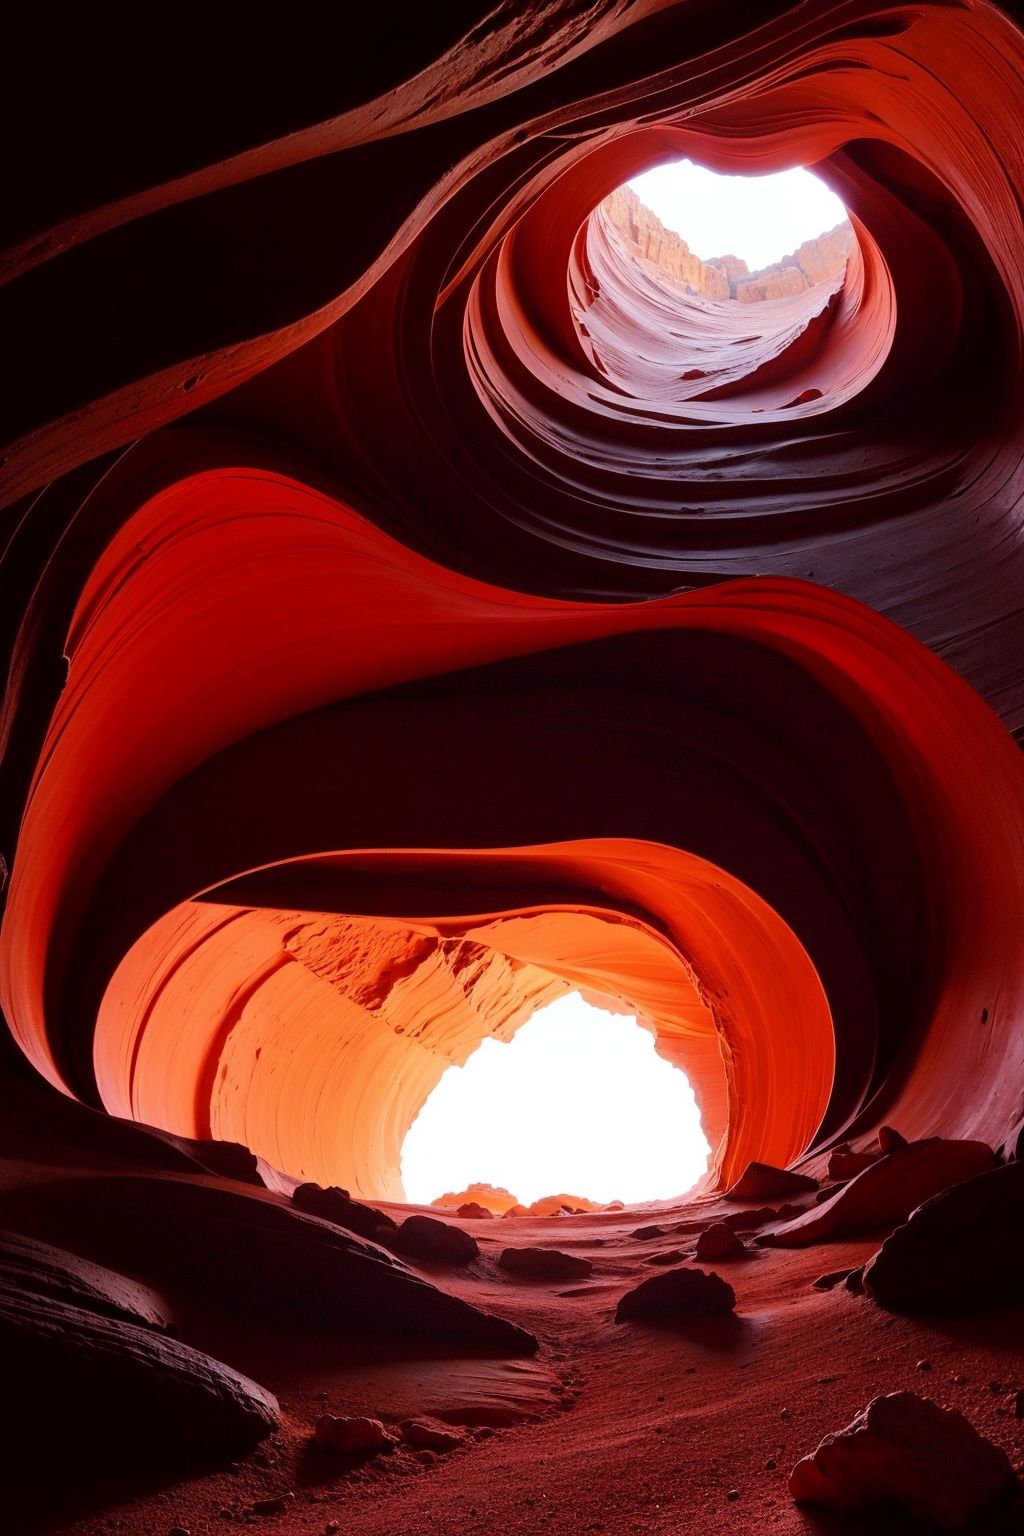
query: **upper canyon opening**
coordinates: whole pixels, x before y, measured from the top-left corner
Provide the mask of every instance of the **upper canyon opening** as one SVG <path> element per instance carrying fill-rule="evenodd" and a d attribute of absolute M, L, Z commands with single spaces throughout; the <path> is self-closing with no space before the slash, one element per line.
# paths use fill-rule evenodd
<path fill-rule="evenodd" d="M 669 283 L 707 298 L 752 303 L 794 296 L 842 274 L 855 238 L 842 202 L 816 175 L 800 167 L 765 176 L 722 175 L 689 160 L 678 160 L 649 169 L 612 193 L 602 205 L 611 223 Z"/>

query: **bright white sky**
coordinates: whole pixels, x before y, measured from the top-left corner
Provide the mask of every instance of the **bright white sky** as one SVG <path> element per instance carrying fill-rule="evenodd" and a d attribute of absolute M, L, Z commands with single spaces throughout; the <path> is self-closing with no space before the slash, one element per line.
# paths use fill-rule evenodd
<path fill-rule="evenodd" d="M 631 1018 L 598 1011 L 573 992 L 533 1014 L 508 1044 L 486 1039 L 462 1067 L 449 1067 L 406 1136 L 402 1156 L 402 1176 L 408 1200 L 419 1205 L 479 1181 L 506 1188 L 525 1204 L 548 1194 L 569 1193 L 604 1202 L 619 1199 L 629 1203 L 673 1197 L 687 1190 L 705 1173 L 709 1149 L 687 1077 L 655 1053 L 653 1036 Z"/>
<path fill-rule="evenodd" d="M 759 177 L 721 176 L 686 159 L 656 167 L 628 183 L 667 228 L 681 235 L 695 254 L 704 260 L 729 254 L 744 258 L 752 271 L 771 264 L 783 255 L 792 253 L 801 243 L 835 227 L 847 214 L 839 198 L 815 175 L 801 168 Z"/>

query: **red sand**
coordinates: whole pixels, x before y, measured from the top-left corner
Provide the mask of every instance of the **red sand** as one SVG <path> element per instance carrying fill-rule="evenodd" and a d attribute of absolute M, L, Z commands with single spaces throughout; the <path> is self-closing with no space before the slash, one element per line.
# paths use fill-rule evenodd
<path fill-rule="evenodd" d="M 907 1388 L 959 1409 L 1024 1471 L 1024 1427 L 1004 1409 L 1008 1391 L 1020 1383 L 1024 1322 L 1017 1313 L 939 1325 L 889 1316 L 861 1296 L 814 1290 L 811 1283 L 824 1269 L 858 1265 L 875 1250 L 872 1240 L 794 1252 L 762 1251 L 748 1261 L 720 1266 L 737 1293 L 736 1314 L 676 1329 L 612 1322 L 615 1301 L 628 1286 L 654 1272 L 642 1264 L 656 1245 L 628 1237 L 637 1222 L 655 1214 L 662 1225 L 723 1209 L 706 1201 L 599 1216 L 483 1223 L 474 1228 L 484 1254 L 472 1273 L 431 1278 L 532 1328 L 543 1342 L 537 1361 L 378 1360 L 341 1343 L 311 1350 L 302 1336 L 267 1335 L 194 1319 L 201 1341 L 273 1388 L 286 1406 L 282 1431 L 269 1444 L 272 1466 L 245 1457 L 236 1471 L 212 1473 L 147 1497 L 105 1499 L 102 1516 L 55 1520 L 46 1529 L 91 1535 L 117 1528 L 129 1536 L 181 1526 L 197 1536 L 234 1528 L 255 1500 L 293 1491 L 295 1502 L 281 1515 L 259 1516 L 257 1529 L 279 1536 L 323 1531 L 330 1520 L 361 1536 L 431 1528 L 444 1532 L 678 1532 L 682 1527 L 714 1532 L 842 1533 L 857 1536 L 910 1531 L 906 1517 L 873 1514 L 839 1523 L 794 1507 L 785 1486 L 792 1465 L 879 1393 Z M 369 1459 L 344 1472 L 329 1456 L 308 1449 L 312 1428 L 321 1412 L 399 1419 L 428 1413 L 461 1426 L 498 1426 L 491 1436 L 424 1463 L 409 1452 Z M 574 1285 L 508 1280 L 492 1263 L 510 1233 L 518 1243 L 550 1242 L 594 1260 L 594 1278 Z M 1020 1516 L 1019 1508 L 978 1529 L 1011 1535 Z"/>

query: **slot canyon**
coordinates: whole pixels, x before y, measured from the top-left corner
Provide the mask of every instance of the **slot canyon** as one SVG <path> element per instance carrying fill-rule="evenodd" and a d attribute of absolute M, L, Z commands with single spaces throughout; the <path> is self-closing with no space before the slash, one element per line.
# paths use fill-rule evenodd
<path fill-rule="evenodd" d="M 988 0 L 449 0 L 389 10 L 89 7 L 7 19 L 2 270 L 3 440 L 0 456 L 0 1335 L 4 1368 L 0 1529 L 14 1536 L 331 1536 L 729 1533 L 733 1536 L 1020 1536 L 1024 1500 L 1024 17 Z M 425 1206 L 406 1199 L 402 1146 L 442 1077 L 570 995 L 639 1024 L 648 1050 L 687 1078 L 708 1148 L 702 1176 L 658 1167 L 671 1196 L 637 1203 L 553 1180 L 537 1199 L 479 1169 Z M 643 172 L 685 159 L 730 178 L 809 168 L 848 212 L 767 265 L 687 243 L 631 189 Z M 515 1131 L 525 1144 L 569 1121 L 572 1068 Z M 610 1112 L 604 1150 L 635 1135 Z"/>

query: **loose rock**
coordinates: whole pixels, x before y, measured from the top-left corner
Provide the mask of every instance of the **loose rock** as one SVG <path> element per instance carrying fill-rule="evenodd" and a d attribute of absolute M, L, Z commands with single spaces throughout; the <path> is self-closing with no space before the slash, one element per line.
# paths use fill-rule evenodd
<path fill-rule="evenodd" d="M 841 1269 L 836 1271 L 823 1274 L 813 1281 L 813 1287 L 820 1290 L 831 1290 L 843 1284 L 854 1273 L 853 1269 Z"/>
<path fill-rule="evenodd" d="M 373 1207 L 351 1199 L 347 1190 L 334 1186 L 324 1188 L 313 1182 L 307 1182 L 296 1187 L 292 1195 L 292 1202 L 298 1209 L 332 1222 L 363 1237 L 378 1241 L 384 1232 L 396 1230 L 397 1223 L 385 1213 Z"/>
<path fill-rule="evenodd" d="M 494 1213 L 484 1206 L 473 1200 L 460 1205 L 457 1209 L 457 1214 L 463 1219 L 493 1219 Z"/>
<path fill-rule="evenodd" d="M 686 1256 L 680 1248 L 651 1254 L 642 1261 L 647 1265 L 665 1266 L 682 1263 Z"/>
<path fill-rule="evenodd" d="M 724 1224 L 734 1231 L 746 1231 L 753 1230 L 778 1218 L 778 1209 L 768 1206 L 752 1210 L 732 1212 L 722 1218 Z"/>
<path fill-rule="evenodd" d="M 696 1245 L 695 1258 L 699 1261 L 711 1261 L 735 1259 L 748 1256 L 748 1250 L 732 1229 L 724 1223 L 719 1222 L 710 1226 L 699 1235 Z"/>
<path fill-rule="evenodd" d="M 408 1257 L 462 1266 L 469 1263 L 479 1255 L 479 1247 L 475 1239 L 457 1227 L 438 1219 L 422 1215 L 414 1215 L 405 1219 L 391 1238 L 391 1246 Z"/>
<path fill-rule="evenodd" d="M 1016 1303 L 1024 1293 L 1024 1164 L 1016 1161 L 955 1184 L 914 1209 L 905 1224 L 895 1229 L 866 1267 L 864 1278 L 865 1291 L 881 1306 L 898 1313 L 926 1315 L 954 1315 L 985 1311 Z"/>
<path fill-rule="evenodd" d="M 644 1319 L 670 1321 L 724 1314 L 735 1309 L 735 1296 L 732 1287 L 717 1274 L 694 1268 L 679 1268 L 651 1277 L 624 1295 L 619 1301 L 615 1315 L 616 1322 Z"/>
<path fill-rule="evenodd" d="M 565 1253 L 555 1249 L 537 1247 L 505 1248 L 498 1260 L 499 1267 L 520 1278 L 561 1280 L 586 1277 L 593 1273 L 593 1264 L 589 1259 Z"/>
<path fill-rule="evenodd" d="M 392 1439 L 380 1421 L 364 1417 L 324 1415 L 317 1422 L 314 1434 L 314 1443 L 321 1449 L 338 1454 L 360 1454 L 392 1449 Z"/>
<path fill-rule="evenodd" d="M 816 1180 L 807 1176 L 759 1162 L 751 1162 L 725 1197 L 734 1200 L 775 1199 L 817 1190 L 818 1184 Z"/>
<path fill-rule="evenodd" d="M 295 1496 L 293 1492 L 286 1492 L 279 1495 L 254 1501 L 251 1507 L 253 1515 L 269 1515 L 283 1513 L 294 1503 Z"/>
<path fill-rule="evenodd" d="M 1007 1455 L 982 1437 L 959 1412 L 944 1409 L 910 1391 L 878 1397 L 839 1434 L 827 1436 L 814 1453 L 797 1464 L 789 1479 L 790 1492 L 797 1503 L 813 1503 L 839 1510 L 861 1510 L 883 1499 L 895 1500 L 914 1516 L 932 1521 L 944 1531 L 959 1531 L 998 1500 L 1015 1481 Z"/>
<path fill-rule="evenodd" d="M 453 1429 L 424 1420 L 409 1420 L 401 1423 L 400 1430 L 403 1438 L 412 1448 L 443 1454 L 455 1449 L 463 1443 L 463 1436 Z"/>

